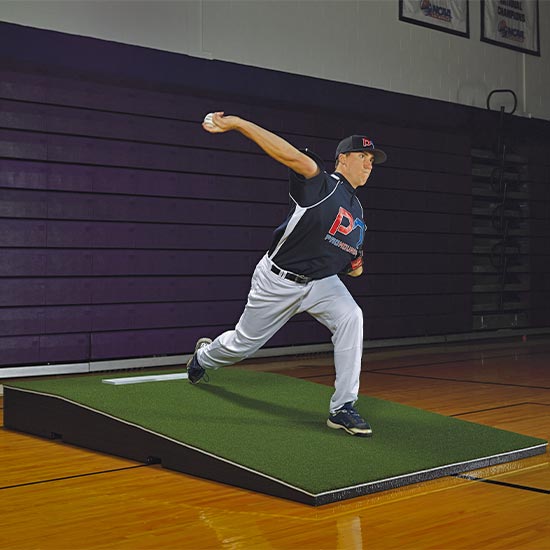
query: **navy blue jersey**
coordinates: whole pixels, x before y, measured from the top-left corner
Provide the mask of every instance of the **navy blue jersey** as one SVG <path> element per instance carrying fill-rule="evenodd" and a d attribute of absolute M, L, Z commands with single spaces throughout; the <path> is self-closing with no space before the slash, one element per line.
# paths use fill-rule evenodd
<path fill-rule="evenodd" d="M 320 173 L 309 180 L 294 172 L 290 172 L 289 183 L 290 209 L 288 217 L 274 232 L 273 239 L 268 255 L 279 268 L 315 279 L 321 279 L 344 271 L 352 260 L 357 257 L 362 248 L 366 226 L 363 220 L 363 210 L 355 190 L 347 180 L 339 173 L 329 174 L 321 169 Z"/>

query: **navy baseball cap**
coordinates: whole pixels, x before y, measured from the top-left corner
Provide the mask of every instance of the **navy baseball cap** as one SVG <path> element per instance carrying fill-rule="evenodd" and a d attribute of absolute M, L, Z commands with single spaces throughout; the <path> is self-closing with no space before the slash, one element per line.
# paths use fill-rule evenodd
<path fill-rule="evenodd" d="M 374 156 L 374 163 L 381 164 L 387 160 L 387 156 L 385 152 L 375 147 L 374 142 L 367 137 L 362 135 L 352 135 L 342 140 L 338 145 L 335 155 L 336 160 L 340 154 L 351 152 L 359 152 L 366 151 L 372 153 Z"/>

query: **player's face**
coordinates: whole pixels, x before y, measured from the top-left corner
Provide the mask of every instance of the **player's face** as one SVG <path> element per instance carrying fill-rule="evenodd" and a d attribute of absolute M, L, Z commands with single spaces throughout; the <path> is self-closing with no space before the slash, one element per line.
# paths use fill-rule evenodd
<path fill-rule="evenodd" d="M 374 161 L 374 154 L 367 152 L 352 152 L 347 155 L 345 162 L 346 170 L 345 176 L 354 188 L 365 185 L 371 173 Z"/>

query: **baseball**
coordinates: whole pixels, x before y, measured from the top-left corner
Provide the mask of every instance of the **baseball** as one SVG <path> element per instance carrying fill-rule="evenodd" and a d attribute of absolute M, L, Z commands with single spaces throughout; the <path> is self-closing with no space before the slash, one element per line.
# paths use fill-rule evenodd
<path fill-rule="evenodd" d="M 213 113 L 208 113 L 204 118 L 203 123 L 208 126 L 212 127 L 216 126 L 215 125 L 213 121 Z"/>

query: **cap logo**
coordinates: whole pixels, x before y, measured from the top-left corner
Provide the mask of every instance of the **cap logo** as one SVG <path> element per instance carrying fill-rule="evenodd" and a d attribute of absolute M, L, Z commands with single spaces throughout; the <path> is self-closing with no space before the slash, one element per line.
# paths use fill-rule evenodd
<path fill-rule="evenodd" d="M 362 138 L 363 146 L 364 147 L 372 147 L 373 145 L 372 141 L 364 137 Z"/>

